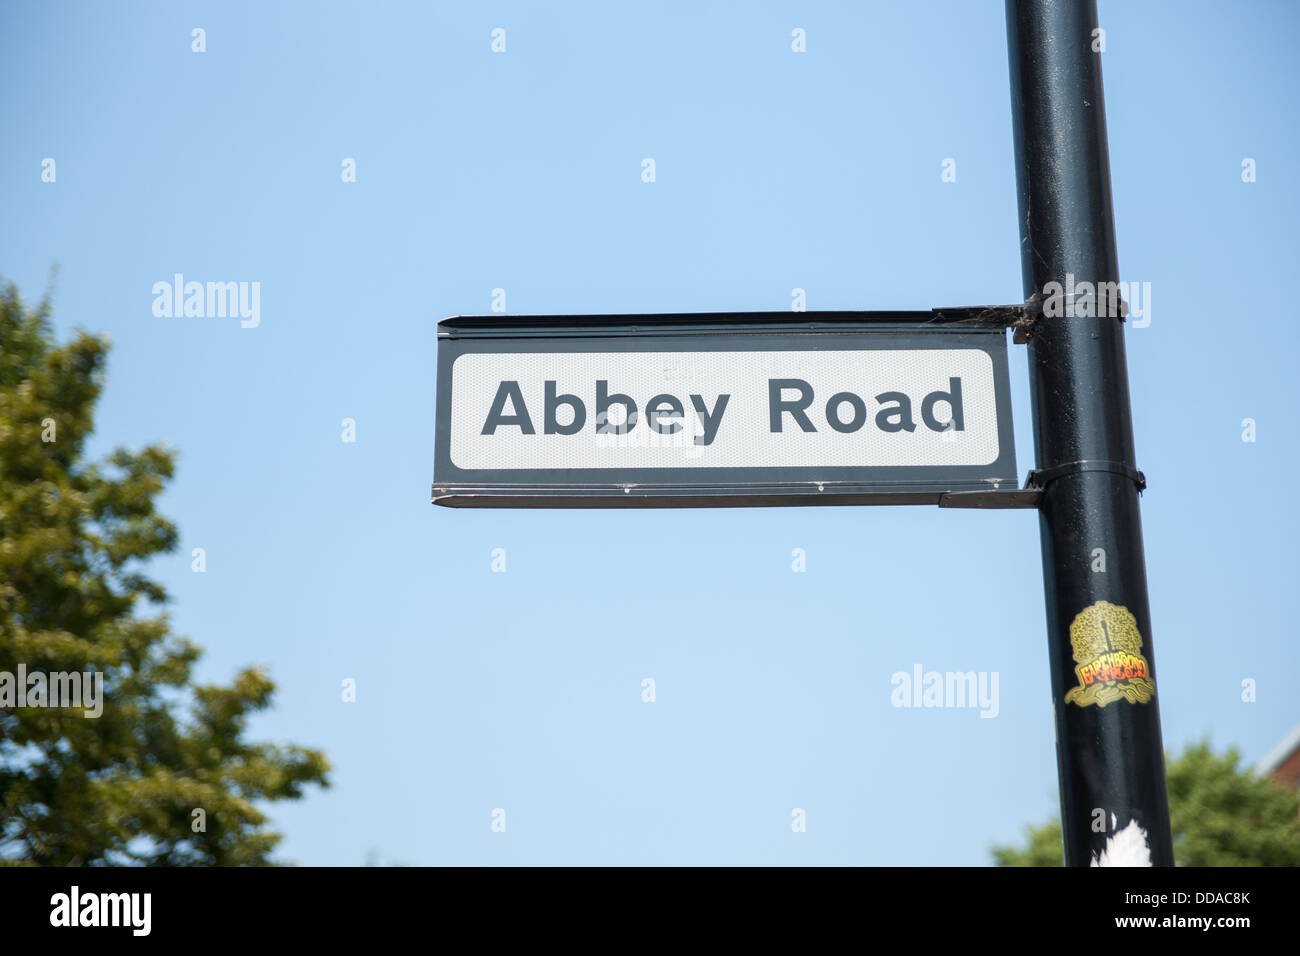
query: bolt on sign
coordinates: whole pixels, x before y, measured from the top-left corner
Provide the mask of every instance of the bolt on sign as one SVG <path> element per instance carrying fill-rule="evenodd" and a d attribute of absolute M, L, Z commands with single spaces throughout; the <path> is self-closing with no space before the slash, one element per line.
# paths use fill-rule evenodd
<path fill-rule="evenodd" d="M 1005 329 L 966 321 L 944 322 L 930 312 L 787 313 L 451 318 L 439 323 L 434 503 L 465 507 L 648 507 L 843 504 L 935 504 L 977 507 L 1024 507 L 1017 497 Z"/>

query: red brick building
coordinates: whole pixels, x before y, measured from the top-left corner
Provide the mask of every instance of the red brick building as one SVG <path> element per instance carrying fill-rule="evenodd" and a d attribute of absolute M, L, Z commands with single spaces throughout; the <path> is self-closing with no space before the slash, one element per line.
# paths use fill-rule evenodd
<path fill-rule="evenodd" d="M 1256 766 L 1255 773 L 1260 776 L 1267 776 L 1293 789 L 1300 789 L 1300 726 L 1298 726 Z"/>

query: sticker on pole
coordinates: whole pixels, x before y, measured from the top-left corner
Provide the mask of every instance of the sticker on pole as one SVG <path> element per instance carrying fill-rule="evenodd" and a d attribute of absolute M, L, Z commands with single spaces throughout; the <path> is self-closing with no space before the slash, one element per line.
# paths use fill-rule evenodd
<path fill-rule="evenodd" d="M 762 315 L 728 323 L 711 316 L 625 316 L 598 321 L 563 318 L 448 320 L 440 325 L 434 501 L 454 505 L 582 507 L 837 503 L 935 503 L 945 494 L 1016 489 L 1004 331 L 896 321 L 807 313 L 812 323 Z"/>
<path fill-rule="evenodd" d="M 1134 704 L 1149 702 L 1155 690 L 1148 663 L 1141 651 L 1143 642 L 1134 615 L 1125 607 L 1100 600 L 1077 614 L 1070 627 L 1070 638 L 1079 684 L 1066 693 L 1064 701 L 1082 706 L 1096 705 L 1103 708 L 1109 703 L 1122 699 Z"/>

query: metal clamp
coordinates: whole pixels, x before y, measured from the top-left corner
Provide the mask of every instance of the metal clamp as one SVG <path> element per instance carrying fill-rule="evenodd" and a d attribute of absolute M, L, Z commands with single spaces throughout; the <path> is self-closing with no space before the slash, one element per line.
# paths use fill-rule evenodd
<path fill-rule="evenodd" d="M 1048 318 L 1045 313 L 1047 297 L 1042 291 L 1036 292 L 1027 299 L 1021 310 L 1023 314 L 1019 320 L 1009 323 L 1014 330 L 1013 344 L 1025 344 L 1034 333 L 1039 324 Z M 1066 304 L 1063 311 L 1073 311 L 1075 303 L 1092 297 L 1095 309 L 1097 301 L 1097 293 L 1083 293 L 1076 290 L 1070 297 L 1061 296 L 1060 301 Z M 1129 311 L 1128 303 L 1120 296 L 1116 295 L 1118 315 L 1110 316 L 1097 316 L 1102 318 L 1109 317 L 1118 318 L 1121 323 L 1125 322 Z"/>
<path fill-rule="evenodd" d="M 1122 475 L 1129 478 L 1136 484 L 1139 494 L 1146 489 L 1146 478 L 1141 471 L 1122 462 L 1107 460 L 1078 460 L 1043 469 L 1031 470 L 1027 476 L 1025 489 L 1035 488 L 1043 491 L 1050 482 L 1069 474 L 1085 472 L 1108 472 Z"/>

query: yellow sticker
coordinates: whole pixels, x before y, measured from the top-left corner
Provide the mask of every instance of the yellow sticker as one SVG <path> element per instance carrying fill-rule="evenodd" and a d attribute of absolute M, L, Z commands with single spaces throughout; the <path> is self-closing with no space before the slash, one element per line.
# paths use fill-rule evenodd
<path fill-rule="evenodd" d="M 1095 704 L 1102 707 L 1122 698 L 1134 704 L 1149 702 L 1155 691 L 1148 663 L 1141 653 L 1142 639 L 1135 617 L 1126 607 L 1100 601 L 1078 613 L 1071 624 L 1070 637 L 1079 685 L 1066 692 L 1065 701 L 1084 706 Z"/>

